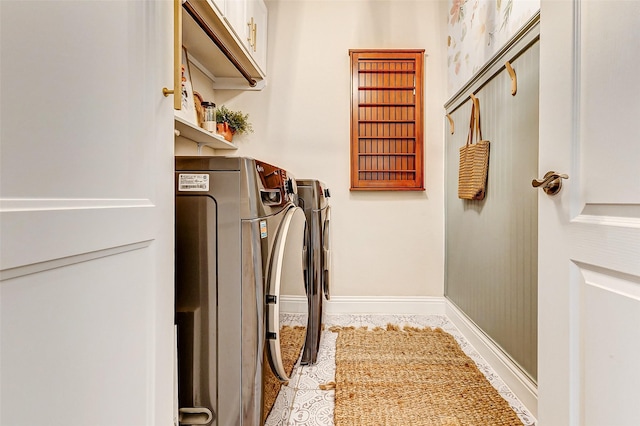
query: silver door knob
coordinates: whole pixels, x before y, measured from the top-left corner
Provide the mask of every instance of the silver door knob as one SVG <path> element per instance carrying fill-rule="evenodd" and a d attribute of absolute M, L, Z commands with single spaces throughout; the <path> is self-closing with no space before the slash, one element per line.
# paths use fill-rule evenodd
<path fill-rule="evenodd" d="M 532 186 L 535 188 L 542 186 L 542 188 L 546 194 L 551 195 L 555 195 L 561 190 L 562 186 L 562 179 L 567 179 L 569 178 L 567 174 L 559 174 L 554 171 L 550 171 L 545 174 L 543 179 L 539 180 L 532 180 Z"/>

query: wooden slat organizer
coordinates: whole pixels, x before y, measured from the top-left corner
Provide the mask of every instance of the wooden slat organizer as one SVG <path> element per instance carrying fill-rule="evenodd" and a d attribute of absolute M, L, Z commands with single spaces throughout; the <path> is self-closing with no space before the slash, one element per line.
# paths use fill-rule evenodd
<path fill-rule="evenodd" d="M 351 50 L 352 64 L 351 177 L 351 190 L 423 190 L 423 102 L 422 95 L 424 50 L 376 51 Z"/>

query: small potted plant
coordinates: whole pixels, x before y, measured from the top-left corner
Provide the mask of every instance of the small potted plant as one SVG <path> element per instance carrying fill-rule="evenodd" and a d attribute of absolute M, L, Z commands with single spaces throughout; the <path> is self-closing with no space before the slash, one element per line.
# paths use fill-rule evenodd
<path fill-rule="evenodd" d="M 235 133 L 242 134 L 252 133 L 253 129 L 251 124 L 248 120 L 249 114 L 244 114 L 240 111 L 233 111 L 229 109 L 224 105 L 221 105 L 216 111 L 216 119 L 217 133 L 221 134 L 227 141 L 231 141 Z"/>

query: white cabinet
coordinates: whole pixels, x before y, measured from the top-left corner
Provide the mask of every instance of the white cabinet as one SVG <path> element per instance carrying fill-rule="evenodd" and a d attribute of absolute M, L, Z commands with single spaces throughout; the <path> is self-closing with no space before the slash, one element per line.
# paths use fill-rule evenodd
<path fill-rule="evenodd" d="M 215 89 L 260 89 L 264 87 L 266 75 L 267 9 L 264 0 L 190 0 L 184 4 L 183 23 L 183 42 L 193 62 L 213 79 Z"/>
<path fill-rule="evenodd" d="M 247 46 L 247 33 L 248 35 L 246 18 L 247 4 L 247 0 L 225 0 L 225 7 L 224 18 L 227 22 L 238 38 L 245 47 Z"/>
<path fill-rule="evenodd" d="M 246 39 L 248 48 L 250 53 L 258 65 L 266 75 L 267 49 L 267 26 L 268 14 L 266 5 L 263 0 L 248 0 L 246 9 L 247 25 L 245 26 L 249 33 Z"/>
<path fill-rule="evenodd" d="M 263 0 L 226 0 L 225 18 L 243 45 L 249 55 L 253 58 L 260 69 L 266 74 L 267 20 L 267 10 L 266 5 Z"/>
<path fill-rule="evenodd" d="M 226 0 L 211 0 L 214 6 L 222 16 L 224 16 L 226 12 Z"/>

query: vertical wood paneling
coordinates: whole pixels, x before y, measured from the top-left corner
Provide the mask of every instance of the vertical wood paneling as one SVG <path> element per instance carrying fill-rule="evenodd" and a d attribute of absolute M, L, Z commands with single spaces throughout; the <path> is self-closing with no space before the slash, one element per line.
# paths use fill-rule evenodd
<path fill-rule="evenodd" d="M 537 192 L 531 185 L 531 180 L 537 177 L 538 136 L 539 43 L 538 41 L 512 62 L 518 78 L 518 91 L 516 97 L 510 94 L 511 81 L 505 69 L 484 84 L 476 94 L 480 101 L 482 136 L 491 142 L 487 195 L 484 201 L 464 201 L 457 198 L 458 150 L 466 141 L 470 110 L 470 100 L 451 113 L 456 124 L 455 135 L 447 134 L 446 149 L 447 157 L 446 224 L 446 296 L 462 310 L 530 376 L 535 380 L 537 376 Z"/>

